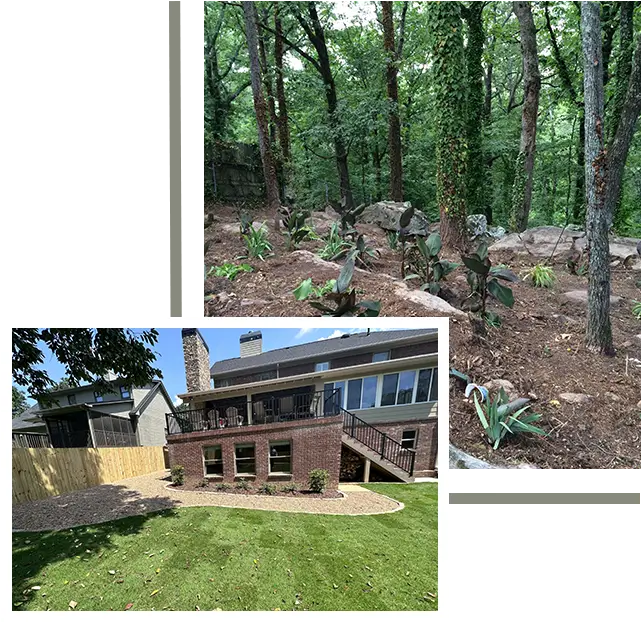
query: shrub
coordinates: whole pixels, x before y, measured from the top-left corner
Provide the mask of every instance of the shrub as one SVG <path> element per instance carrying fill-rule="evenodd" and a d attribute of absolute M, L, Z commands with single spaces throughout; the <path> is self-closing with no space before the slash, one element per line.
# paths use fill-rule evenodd
<path fill-rule="evenodd" d="M 349 258 L 343 267 L 333 287 L 331 292 L 326 293 L 323 297 L 323 302 L 311 300 L 308 302 L 312 307 L 322 312 L 323 316 L 346 317 L 375 317 L 379 315 L 380 311 L 380 301 L 356 301 L 356 289 L 350 287 L 351 280 L 353 275 L 354 265 L 354 258 Z M 327 306 L 330 302 L 333 306 Z"/>
<path fill-rule="evenodd" d="M 203 480 L 198 481 L 195 485 L 196 488 L 201 488 L 208 487 L 209 483 L 209 481 L 205 478 L 201 479 Z"/>
<path fill-rule="evenodd" d="M 206 277 L 212 274 L 217 277 L 224 277 L 231 281 L 233 281 L 240 272 L 252 272 L 253 268 L 248 264 L 235 265 L 229 262 L 227 262 L 220 266 L 212 266 L 208 272 Z"/>
<path fill-rule="evenodd" d="M 287 493 L 292 493 L 296 492 L 300 489 L 299 488 L 297 484 L 293 482 L 291 482 L 281 486 L 281 491 Z"/>
<path fill-rule="evenodd" d="M 247 249 L 247 256 L 260 259 L 262 261 L 272 252 L 272 246 L 267 237 L 267 231 L 263 223 L 260 227 L 256 228 L 251 224 L 249 226 L 248 233 L 242 235 L 242 237 Z"/>
<path fill-rule="evenodd" d="M 528 400 L 516 400 L 510 403 L 505 392 L 502 388 L 494 399 L 485 403 L 485 411 L 479 402 L 477 392 L 473 393 L 476 412 L 488 438 L 495 451 L 498 447 L 501 441 L 507 433 L 514 434 L 526 432 L 547 436 L 546 432 L 531 424 L 540 419 L 542 415 L 532 413 L 523 415 L 531 406 L 519 407 Z"/>
<path fill-rule="evenodd" d="M 309 472 L 309 487 L 312 492 L 319 493 L 323 493 L 326 489 L 329 482 L 329 472 L 324 469 L 314 469 Z"/>
<path fill-rule="evenodd" d="M 258 492 L 261 494 L 272 495 L 276 494 L 277 490 L 277 488 L 274 484 L 264 483 L 258 488 Z"/>
<path fill-rule="evenodd" d="M 320 286 L 314 286 L 311 277 L 301 282 L 293 292 L 295 299 L 301 301 L 306 300 L 311 297 L 320 298 L 332 291 L 336 283 L 335 279 L 328 280 L 326 283 Z"/>
<path fill-rule="evenodd" d="M 530 279 L 534 287 L 549 288 L 553 287 L 554 283 L 556 280 L 556 276 L 552 267 L 541 264 L 537 264 L 530 269 L 524 279 Z"/>
<path fill-rule="evenodd" d="M 216 489 L 223 492 L 228 491 L 232 488 L 231 484 L 223 482 L 216 484 Z"/>
<path fill-rule="evenodd" d="M 180 465 L 175 465 L 170 469 L 172 484 L 179 486 L 184 485 L 184 479 L 185 473 L 184 466 Z"/>
<path fill-rule="evenodd" d="M 237 490 L 240 490 L 247 491 L 252 489 L 251 483 L 246 480 L 241 480 L 237 482 L 236 482 L 234 486 Z"/>
<path fill-rule="evenodd" d="M 416 243 L 407 250 L 407 267 L 414 272 L 404 277 L 406 280 L 418 278 L 422 281 L 421 290 L 427 290 L 432 294 L 437 294 L 441 288 L 440 281 L 457 268 L 459 264 L 440 259 L 438 255 L 442 247 L 441 236 L 437 233 L 433 233 L 425 240 L 420 237 L 416 238 Z"/>
<path fill-rule="evenodd" d="M 510 288 L 499 283 L 499 279 L 514 282 L 518 281 L 518 277 L 509 269 L 493 267 L 489 258 L 487 245 L 483 242 L 474 254 L 462 257 L 462 261 L 468 269 L 467 276 L 467 281 L 471 289 L 471 293 L 462 305 L 463 310 L 478 314 L 489 324 L 493 326 L 500 326 L 500 317 L 495 313 L 486 309 L 487 298 L 488 294 L 506 306 L 512 308 L 514 304 L 513 292 Z"/>

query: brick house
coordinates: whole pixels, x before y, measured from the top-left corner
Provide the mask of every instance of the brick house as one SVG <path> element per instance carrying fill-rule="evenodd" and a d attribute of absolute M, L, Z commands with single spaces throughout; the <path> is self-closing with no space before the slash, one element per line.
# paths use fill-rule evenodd
<path fill-rule="evenodd" d="M 417 476 L 434 475 L 437 469 L 438 336 L 436 329 L 404 330 L 360 333 L 263 352 L 261 331 L 250 332 L 240 337 L 240 356 L 210 363 L 208 346 L 198 329 L 183 329 L 182 335 L 188 393 L 180 396 L 186 403 L 185 410 L 166 414 L 170 463 L 184 465 L 186 478 L 231 483 L 240 479 L 262 482 L 292 482 L 305 487 L 310 469 L 328 469 L 332 487 L 341 479 L 411 481 Z"/>

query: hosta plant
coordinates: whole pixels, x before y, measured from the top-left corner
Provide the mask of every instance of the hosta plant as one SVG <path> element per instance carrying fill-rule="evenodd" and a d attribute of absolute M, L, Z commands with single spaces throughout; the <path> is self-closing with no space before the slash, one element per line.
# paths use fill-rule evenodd
<path fill-rule="evenodd" d="M 552 267 L 541 264 L 537 264 L 530 269 L 527 273 L 524 280 L 530 279 L 534 287 L 547 288 L 552 288 L 556 280 L 556 276 Z"/>
<path fill-rule="evenodd" d="M 247 234 L 241 235 L 247 249 L 247 257 L 257 258 L 264 262 L 265 257 L 269 256 L 272 250 L 272 246 L 267 237 L 267 230 L 263 223 L 259 227 L 255 227 L 251 223 Z"/>
<path fill-rule="evenodd" d="M 236 265 L 227 261 L 226 263 L 219 266 L 212 266 L 207 273 L 206 277 L 213 275 L 217 277 L 224 277 L 231 281 L 233 281 L 240 272 L 252 272 L 253 268 L 247 263 Z"/>
<path fill-rule="evenodd" d="M 446 260 L 440 259 L 438 255 L 442 246 L 440 235 L 434 232 L 425 240 L 421 237 L 417 237 L 416 243 L 407 250 L 407 266 L 413 273 L 405 276 L 405 280 L 414 279 L 419 279 L 422 283 L 420 290 L 427 290 L 433 294 L 437 294 L 441 287 L 440 281 L 460 265 Z"/>
<path fill-rule="evenodd" d="M 511 289 L 498 281 L 502 280 L 512 282 L 518 282 L 518 277 L 511 270 L 501 267 L 493 267 L 489 258 L 487 245 L 483 242 L 474 254 L 462 257 L 462 261 L 468 269 L 466 277 L 471 293 L 463 302 L 462 306 L 463 310 L 478 314 L 489 324 L 493 326 L 500 326 L 500 316 L 486 308 L 488 295 L 493 297 L 502 304 L 510 308 L 514 306 L 514 297 Z"/>
<path fill-rule="evenodd" d="M 542 414 L 529 413 L 525 414 L 531 405 L 522 406 L 528 400 L 522 399 L 511 402 L 502 388 L 493 399 L 486 401 L 484 405 L 480 403 L 476 391 L 473 396 L 476 412 L 487 437 L 494 450 L 498 448 L 501 442 L 507 434 L 530 433 L 546 436 L 546 432 L 540 428 L 532 424 L 541 418 Z"/>
<path fill-rule="evenodd" d="M 354 260 L 350 257 L 343 267 L 330 292 L 325 293 L 321 301 L 310 300 L 309 304 L 315 309 L 321 311 L 324 316 L 345 317 L 377 317 L 380 312 L 380 301 L 357 301 L 357 290 L 350 286 L 354 269 Z"/>

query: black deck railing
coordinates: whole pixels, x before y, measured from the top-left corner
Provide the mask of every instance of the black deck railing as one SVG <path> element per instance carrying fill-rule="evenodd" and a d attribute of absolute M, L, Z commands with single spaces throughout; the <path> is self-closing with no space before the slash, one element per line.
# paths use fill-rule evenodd
<path fill-rule="evenodd" d="M 186 433 L 235 427 L 269 424 L 334 416 L 341 414 L 339 403 L 339 391 L 335 390 L 270 397 L 242 403 L 215 405 L 199 409 L 192 409 L 166 415 L 168 435 L 182 434 Z"/>
<path fill-rule="evenodd" d="M 378 454 L 383 458 L 407 473 L 411 476 L 413 475 L 416 452 L 412 449 L 405 448 L 397 441 L 391 438 L 385 433 L 348 411 L 341 408 L 343 415 L 343 432 Z"/>

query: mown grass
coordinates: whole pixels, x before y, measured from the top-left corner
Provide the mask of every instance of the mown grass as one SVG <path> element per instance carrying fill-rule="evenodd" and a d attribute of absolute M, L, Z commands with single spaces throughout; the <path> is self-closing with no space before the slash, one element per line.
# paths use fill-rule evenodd
<path fill-rule="evenodd" d="M 437 484 L 374 484 L 367 487 L 403 502 L 406 509 L 390 514 L 356 517 L 283 513 L 210 507 L 171 510 L 58 532 L 20 533 L 13 534 L 13 610 L 68 610 L 71 604 L 77 610 L 244 610 L 435 610 L 437 606 Z"/>

